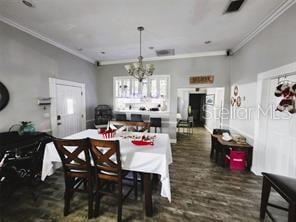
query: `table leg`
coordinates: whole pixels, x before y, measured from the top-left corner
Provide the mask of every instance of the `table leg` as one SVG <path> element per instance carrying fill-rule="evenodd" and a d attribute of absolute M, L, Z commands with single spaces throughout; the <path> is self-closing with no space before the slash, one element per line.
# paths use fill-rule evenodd
<path fill-rule="evenodd" d="M 225 146 L 221 146 L 222 151 L 221 149 L 221 151 L 222 155 L 220 161 L 222 162 L 220 162 L 222 167 L 225 168 L 226 166 L 225 161 L 226 153 L 226 149 L 227 149 L 229 148 Z"/>
<path fill-rule="evenodd" d="M 251 169 L 252 163 L 253 149 L 254 148 L 249 148 L 248 151 L 248 155 L 247 160 L 248 158 L 247 163 L 247 170 L 250 171 Z"/>
<path fill-rule="evenodd" d="M 144 177 L 144 197 L 145 195 L 144 201 L 145 213 L 147 217 L 152 217 L 153 212 L 152 195 L 152 185 L 151 174 L 149 173 L 143 173 Z"/>

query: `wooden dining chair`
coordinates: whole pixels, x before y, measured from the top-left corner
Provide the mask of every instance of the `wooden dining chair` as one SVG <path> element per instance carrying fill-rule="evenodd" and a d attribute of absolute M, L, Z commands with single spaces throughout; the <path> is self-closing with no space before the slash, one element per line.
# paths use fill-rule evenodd
<path fill-rule="evenodd" d="M 132 124 L 134 126 L 137 132 L 150 132 L 150 123 L 148 122 L 134 122 L 129 124 Z"/>
<path fill-rule="evenodd" d="M 150 123 L 148 122 L 142 122 L 124 121 L 114 121 L 114 120 L 109 122 L 110 126 L 117 128 L 117 130 L 123 131 L 124 130 L 128 131 L 141 132 L 150 132 Z"/>
<path fill-rule="evenodd" d="M 124 201 L 135 188 L 135 198 L 137 198 L 137 173 L 133 171 L 133 180 L 134 182 L 132 186 L 129 184 L 130 188 L 124 196 L 123 193 L 123 180 L 127 175 L 129 171 L 123 171 L 121 163 L 119 141 L 114 141 L 98 140 L 90 139 L 90 148 L 92 157 L 94 162 L 95 182 L 95 205 L 94 216 L 96 217 L 99 215 L 100 201 L 103 195 L 110 195 L 117 198 L 118 203 L 118 207 L 117 218 L 120 222 L 122 218 L 122 205 Z M 117 193 L 112 189 L 106 189 L 111 186 L 114 187 L 113 185 L 117 186 Z"/>
<path fill-rule="evenodd" d="M 89 147 L 89 143 L 87 139 L 75 140 L 70 140 L 58 139 L 54 138 L 54 143 L 58 153 L 61 159 L 64 170 L 65 187 L 64 200 L 64 216 L 67 216 L 69 214 L 70 206 L 70 200 L 75 192 L 83 192 L 88 194 L 88 218 L 93 218 L 93 188 L 92 169 L 90 160 Z"/>
<path fill-rule="evenodd" d="M 118 121 L 127 121 L 127 117 L 126 114 L 115 114 L 115 120 Z"/>
<path fill-rule="evenodd" d="M 162 119 L 160 118 L 150 118 L 150 127 L 154 127 L 154 132 L 157 133 L 157 128 L 158 128 L 160 133 L 161 133 L 162 123 Z"/>
<path fill-rule="evenodd" d="M 262 192 L 261 196 L 260 219 L 264 220 L 266 212 L 272 221 L 275 221 L 272 215 L 268 209 L 268 206 L 276 209 L 283 210 L 288 212 L 288 222 L 295 222 L 296 220 L 296 179 L 294 178 L 263 172 L 262 173 L 263 177 Z M 280 194 L 282 198 L 286 200 L 288 203 L 288 208 L 274 204 L 273 204 L 269 202 L 269 198 L 271 190 L 271 188 L 279 194 Z"/>

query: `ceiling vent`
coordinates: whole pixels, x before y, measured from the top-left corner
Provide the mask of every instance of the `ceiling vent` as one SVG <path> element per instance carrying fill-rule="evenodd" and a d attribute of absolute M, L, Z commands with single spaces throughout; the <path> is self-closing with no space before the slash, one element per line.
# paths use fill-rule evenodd
<path fill-rule="evenodd" d="M 224 13 L 224 14 L 229 13 L 231 13 L 239 11 L 241 7 L 245 1 L 246 0 L 231 0 L 229 4 Z"/>
<path fill-rule="evenodd" d="M 175 49 L 165 49 L 161 50 L 156 50 L 156 54 L 158 57 L 165 56 L 170 56 L 175 55 Z"/>

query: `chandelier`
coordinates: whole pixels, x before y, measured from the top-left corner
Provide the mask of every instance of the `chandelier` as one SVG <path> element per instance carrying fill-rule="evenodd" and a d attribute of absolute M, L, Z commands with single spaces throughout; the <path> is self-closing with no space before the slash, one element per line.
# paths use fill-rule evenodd
<path fill-rule="evenodd" d="M 143 63 L 143 58 L 141 54 L 142 52 L 141 45 L 142 47 L 142 33 L 141 33 L 144 29 L 145 28 L 141 26 L 136 29 L 140 32 L 140 55 L 138 58 L 138 62 L 131 64 L 125 65 L 125 67 L 128 73 L 133 77 L 139 80 L 139 82 L 142 82 L 142 80 L 152 75 L 155 69 L 153 64 L 146 64 L 146 68 Z"/>

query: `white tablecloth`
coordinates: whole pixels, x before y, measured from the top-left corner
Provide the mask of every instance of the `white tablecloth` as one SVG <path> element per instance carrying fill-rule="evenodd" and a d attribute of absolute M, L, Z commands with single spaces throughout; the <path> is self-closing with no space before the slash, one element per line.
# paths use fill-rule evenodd
<path fill-rule="evenodd" d="M 125 139 L 118 135 L 113 139 L 118 139 L 120 142 L 120 147 L 122 167 L 125 170 L 157 174 L 161 175 L 161 181 L 162 185 L 161 190 L 161 196 L 168 198 L 171 202 L 170 180 L 169 175 L 169 166 L 172 162 L 172 158 L 170 142 L 168 134 L 148 134 L 151 135 L 156 135 L 155 141 L 153 146 L 136 146 L 131 143 L 130 139 Z M 48 143 L 45 148 L 43 160 L 42 172 L 41 179 L 44 180 L 48 176 L 52 175 L 56 170 L 62 166 L 61 161 L 53 143 Z M 82 138 L 102 139 L 101 135 L 98 134 L 97 130 L 86 130 L 67 137 L 64 139 L 84 139 Z M 128 133 L 131 134 L 140 134 L 138 133 Z"/>

